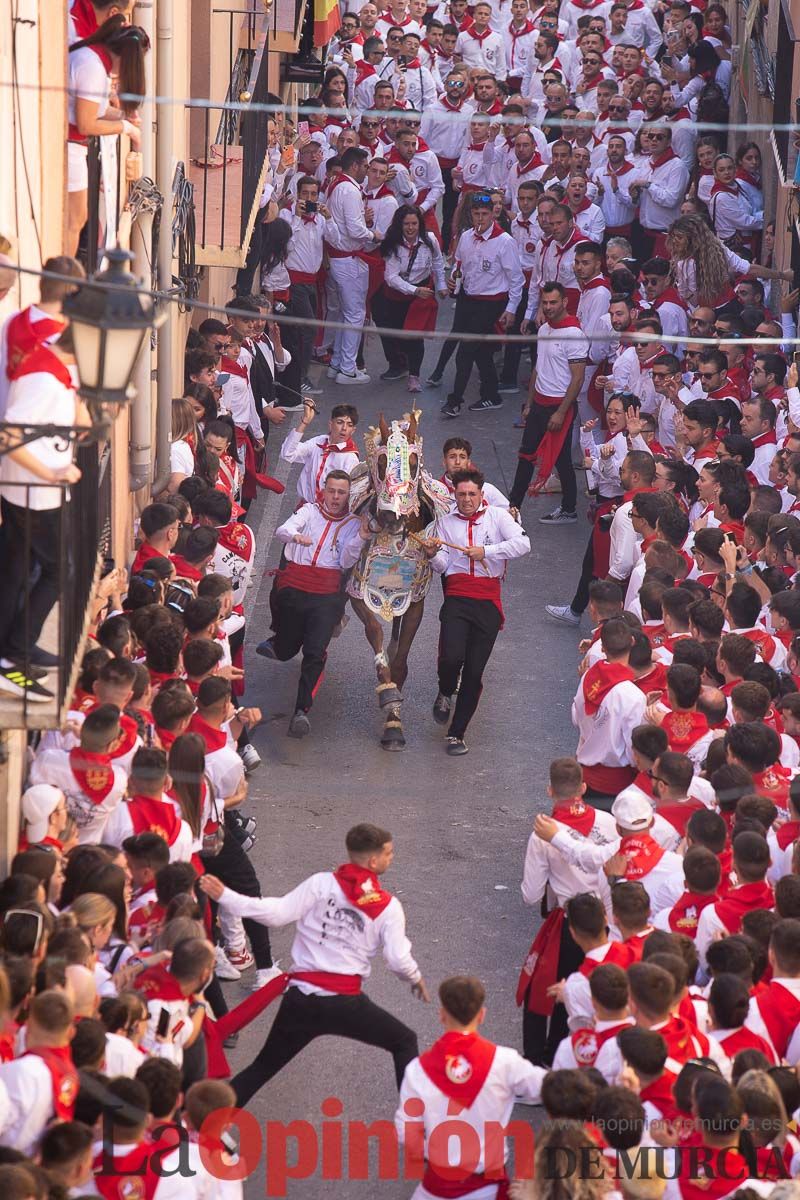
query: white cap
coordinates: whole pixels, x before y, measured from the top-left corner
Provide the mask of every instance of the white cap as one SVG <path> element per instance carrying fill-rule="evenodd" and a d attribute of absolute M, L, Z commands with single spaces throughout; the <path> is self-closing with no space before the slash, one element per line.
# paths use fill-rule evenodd
<path fill-rule="evenodd" d="M 52 785 L 40 784 L 27 789 L 21 798 L 21 808 L 27 840 L 32 845 L 43 841 L 46 836 L 51 815 L 64 799 L 64 794 L 60 789 Z"/>
<path fill-rule="evenodd" d="M 628 787 L 618 794 L 612 807 L 611 811 L 618 825 L 625 829 L 635 831 L 643 831 L 649 827 L 653 820 L 653 807 L 648 797 L 639 789 L 635 787 Z"/>

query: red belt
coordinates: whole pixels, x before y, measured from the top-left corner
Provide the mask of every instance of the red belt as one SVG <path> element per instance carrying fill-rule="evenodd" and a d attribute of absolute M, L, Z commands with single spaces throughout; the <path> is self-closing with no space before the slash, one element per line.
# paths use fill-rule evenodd
<path fill-rule="evenodd" d="M 472 295 L 465 293 L 464 294 L 466 298 L 472 300 L 476 300 L 488 302 L 500 302 L 507 303 L 509 297 L 508 293 L 490 294 L 491 295 L 483 294 Z"/>
<path fill-rule="evenodd" d="M 280 290 L 273 291 L 273 300 L 284 302 L 290 302 L 290 289 L 282 289 Z"/>
<path fill-rule="evenodd" d="M 483 1173 L 474 1173 L 461 1179 L 446 1179 L 439 1175 L 430 1164 L 426 1164 L 426 1169 L 422 1181 L 423 1188 L 432 1195 L 445 1200 L 458 1200 L 493 1184 L 497 1184 L 497 1200 L 505 1200 L 509 1195 L 509 1181 L 505 1172 L 498 1177 L 491 1177 Z"/>
<path fill-rule="evenodd" d="M 292 284 L 315 284 L 317 281 L 317 274 L 313 273 L 291 270 L 288 271 Z"/>
<path fill-rule="evenodd" d="M 339 592 L 341 585 L 341 571 L 334 568 L 327 568 L 309 565 L 297 564 L 288 560 L 285 567 L 278 571 L 276 578 L 276 586 L 278 591 L 288 587 L 312 594 L 324 595 L 335 594 Z"/>
<path fill-rule="evenodd" d="M 606 234 L 612 236 L 628 237 L 632 230 L 632 224 L 630 223 L 617 227 L 606 226 Z"/>
<path fill-rule="evenodd" d="M 290 971 L 289 976 L 290 981 L 304 982 L 341 995 L 360 995 L 363 980 L 360 975 L 347 975 L 322 971 Z"/>
<path fill-rule="evenodd" d="M 441 169 L 452 169 L 457 166 L 458 160 L 457 158 L 446 158 L 437 156 L 439 164 Z"/>
<path fill-rule="evenodd" d="M 581 764 L 585 783 L 593 790 L 606 794 L 617 794 L 629 785 L 635 777 L 636 771 L 630 767 L 613 767 L 600 764 L 589 765 Z"/>
<path fill-rule="evenodd" d="M 556 397 L 543 394 L 535 389 L 534 392 L 534 402 L 544 407 L 551 408 L 558 407 L 562 402 L 565 397 Z"/>

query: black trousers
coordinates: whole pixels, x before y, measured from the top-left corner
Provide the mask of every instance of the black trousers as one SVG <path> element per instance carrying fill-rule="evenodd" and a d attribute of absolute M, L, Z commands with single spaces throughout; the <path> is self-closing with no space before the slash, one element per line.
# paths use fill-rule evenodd
<path fill-rule="evenodd" d="M 583 797 L 585 802 L 602 811 L 610 813 L 617 793 L 603 793 L 588 785 Z"/>
<path fill-rule="evenodd" d="M 416 1034 L 395 1017 L 374 1003 L 364 994 L 353 996 L 333 996 L 307 995 L 290 985 L 283 997 L 276 1017 L 265 1042 L 252 1064 L 239 1073 L 232 1081 L 238 1106 L 244 1106 L 254 1094 L 317 1037 L 329 1035 L 343 1037 L 387 1050 L 393 1056 L 398 1089 L 407 1065 L 418 1055 L 418 1043 Z"/>
<path fill-rule="evenodd" d="M 581 614 L 588 608 L 589 596 L 589 586 L 594 577 L 593 537 L 593 533 L 590 533 L 584 557 L 582 562 L 581 573 L 576 589 L 574 597 L 570 605 L 573 612 Z"/>
<path fill-rule="evenodd" d="M 407 364 L 409 375 L 419 376 L 424 353 L 424 338 L 394 338 L 381 335 L 381 343 L 389 366 L 401 368 Z M 401 300 L 389 297 L 381 288 L 372 299 L 372 313 L 376 325 L 401 330 L 414 296 L 408 296 Z"/>
<path fill-rule="evenodd" d="M 473 365 L 477 368 L 480 380 L 480 399 L 498 400 L 498 382 L 494 359 L 495 343 L 466 340 L 461 340 L 456 353 L 456 372 L 452 392 L 457 402 L 462 400 L 472 372 Z M 456 312 L 460 315 L 459 332 L 491 334 L 498 319 L 505 310 L 506 304 L 505 300 L 490 301 L 470 297 L 460 293 L 457 299 Z"/>
<path fill-rule="evenodd" d="M 453 167 L 441 167 L 445 190 L 442 202 L 442 221 L 441 225 L 443 254 L 447 255 L 452 233 L 453 218 L 458 204 L 459 194 L 453 189 L 452 175 Z"/>
<path fill-rule="evenodd" d="M 276 398 L 279 404 L 283 401 L 294 404 L 298 403 L 301 382 L 306 378 L 311 360 L 314 336 L 314 327 L 285 324 L 279 321 L 282 343 L 291 355 L 291 361 L 285 369 L 276 375 Z M 290 299 L 287 309 L 288 315 L 313 321 L 316 317 L 316 285 L 304 283 L 292 283 L 290 291 Z"/>
<path fill-rule="evenodd" d="M 37 642 L 45 622 L 59 595 L 59 554 L 61 522 L 61 508 L 37 510 L 14 504 L 1 498 L 2 529 L 0 536 L 0 549 L 5 570 L 0 585 L 0 656 L 22 658 Z M 36 581 L 29 587 L 30 574 L 38 566 Z"/>
<path fill-rule="evenodd" d="M 516 384 L 518 376 L 519 366 L 525 345 L 521 342 L 512 342 L 505 346 L 501 375 L 503 383 Z M 521 323 L 524 318 L 528 300 L 528 290 L 527 285 L 523 290 L 521 300 L 516 312 L 513 326 L 507 331 L 511 334 L 518 335 L 521 331 Z"/>
<path fill-rule="evenodd" d="M 530 1061 L 537 1064 L 551 1065 L 560 1041 L 568 1034 L 567 1010 L 563 1004 L 557 1003 L 550 1018 L 531 1012 L 524 1006 L 523 1011 L 523 1055 Z M 579 948 L 570 935 L 568 925 L 565 919 L 562 926 L 557 973 L 557 979 L 562 980 L 579 968 L 584 958 L 583 951 Z"/>
<path fill-rule="evenodd" d="M 275 593 L 277 624 L 272 644 L 279 661 L 290 661 L 302 648 L 302 661 L 295 708 L 308 712 L 312 706 L 314 695 L 324 668 L 328 646 L 335 628 L 342 616 L 345 600 L 343 594 L 317 595 L 286 586 Z"/>
<path fill-rule="evenodd" d="M 200 855 L 206 870 L 216 876 L 232 890 L 247 896 L 260 897 L 262 893 L 259 882 L 251 862 L 238 840 L 228 829 L 221 850 L 216 856 Z M 252 918 L 243 918 L 242 924 L 250 942 L 257 970 L 273 966 L 268 927 Z"/>
<path fill-rule="evenodd" d="M 450 736 L 463 737 L 469 723 L 477 708 L 482 690 L 482 677 L 501 626 L 501 613 L 492 601 L 453 596 L 445 599 L 439 614 L 441 624 L 438 666 L 439 692 L 449 697 L 455 693 L 460 675 L 461 679 L 457 700 L 449 730 Z"/>
<path fill-rule="evenodd" d="M 261 209 L 256 217 L 244 266 L 237 271 L 235 286 L 235 296 L 250 296 L 253 291 L 253 279 L 256 268 L 260 268 L 263 234 L 263 218 L 266 214 L 266 209 Z M 257 285 L 261 283 L 258 279 Z"/>
<path fill-rule="evenodd" d="M 547 431 L 547 425 L 555 409 L 538 404 L 534 401 L 531 406 L 523 433 L 517 468 L 509 499 L 512 506 L 520 509 L 533 476 L 534 466 L 530 459 L 521 455 L 533 455 Z M 561 451 L 555 465 L 562 489 L 562 509 L 567 512 L 575 512 L 577 500 L 577 482 L 571 455 L 571 430 L 577 408 L 574 404 L 565 416 L 566 434 Z"/>

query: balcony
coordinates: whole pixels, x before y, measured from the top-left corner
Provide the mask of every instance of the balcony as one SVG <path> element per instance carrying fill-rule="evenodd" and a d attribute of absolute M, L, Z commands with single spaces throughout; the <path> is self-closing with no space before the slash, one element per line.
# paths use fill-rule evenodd
<path fill-rule="evenodd" d="M 266 177 L 267 167 L 268 113 L 246 109 L 230 110 L 222 105 L 204 108 L 198 138 L 197 113 L 193 113 L 194 147 L 200 146 L 187 168 L 186 175 L 194 190 L 195 220 L 195 258 L 198 266 L 242 267 L 244 263 Z M 268 75 L 269 53 L 275 50 L 279 13 L 290 0 L 278 0 L 270 15 L 258 15 L 248 10 L 211 10 L 222 37 L 222 26 L 227 25 L 228 85 L 224 104 L 250 100 L 255 104 L 265 103 L 269 92 Z M 294 17 L 295 0 L 291 0 L 292 22 Z"/>
<path fill-rule="evenodd" d="M 55 697 L 46 703 L 32 702 L 26 697 L 18 700 L 4 692 L 0 694 L 0 729 L 40 730 L 59 728 L 64 722 L 82 659 L 91 613 L 91 605 L 103 558 L 109 546 L 111 506 L 110 448 L 107 444 L 101 452 L 95 444 L 77 449 L 76 462 L 82 473 L 80 481 L 71 487 L 69 503 L 62 488 L 59 516 L 56 581 L 59 599 L 46 622 L 40 641 L 43 648 L 59 656 L 60 666 L 43 680 L 43 684 Z M 29 620 L 31 592 L 35 580 L 32 556 L 28 553 L 14 567 L 26 581 L 19 618 L 23 631 Z"/>

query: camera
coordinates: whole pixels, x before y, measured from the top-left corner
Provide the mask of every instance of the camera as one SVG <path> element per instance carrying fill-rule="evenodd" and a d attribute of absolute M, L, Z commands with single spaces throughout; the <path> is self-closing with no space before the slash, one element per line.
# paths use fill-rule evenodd
<path fill-rule="evenodd" d="M 309 200 L 305 202 L 305 213 L 310 214 L 317 213 L 318 209 L 318 205 L 316 201 L 311 201 Z"/>
<path fill-rule="evenodd" d="M 182 613 L 189 601 L 194 598 L 194 593 L 190 588 L 182 584 L 173 582 L 167 588 L 165 598 L 165 604 L 174 610 Z"/>

